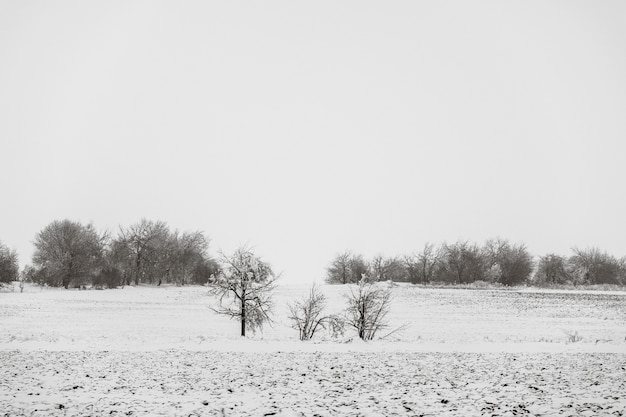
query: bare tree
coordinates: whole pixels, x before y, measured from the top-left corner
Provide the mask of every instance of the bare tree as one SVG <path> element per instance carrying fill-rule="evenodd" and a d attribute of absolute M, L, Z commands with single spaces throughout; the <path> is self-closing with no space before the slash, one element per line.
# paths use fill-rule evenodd
<path fill-rule="evenodd" d="M 341 254 L 338 254 L 327 269 L 327 274 L 326 281 L 329 283 L 336 283 L 345 284 L 350 282 L 351 278 L 350 267 L 350 263 L 351 253 L 347 251 Z"/>
<path fill-rule="evenodd" d="M 562 256 L 554 254 L 549 254 L 540 257 L 533 279 L 537 284 L 567 284 L 572 278 L 568 267 L 567 260 Z"/>
<path fill-rule="evenodd" d="M 369 271 L 370 272 L 368 263 L 364 260 L 363 256 L 359 254 L 354 254 L 351 258 L 349 263 L 350 267 L 351 278 L 351 282 L 356 283 L 362 280 L 363 277 L 369 275 Z"/>
<path fill-rule="evenodd" d="M 309 293 L 307 297 L 292 304 L 288 304 L 290 314 L 289 318 L 292 322 L 292 327 L 299 331 L 300 340 L 304 341 L 312 339 L 316 332 L 320 328 L 325 328 L 329 324 L 334 327 L 338 318 L 332 315 L 324 315 L 323 312 L 327 304 L 326 296 L 321 291 L 317 285 L 313 284 L 310 289 Z"/>
<path fill-rule="evenodd" d="M 275 286 L 275 282 L 278 277 L 273 272 L 269 264 L 264 262 L 247 247 L 241 247 L 229 256 L 221 254 L 222 267 L 220 273 L 210 284 L 212 293 L 219 297 L 219 306 L 215 312 L 240 320 L 241 328 L 241 336 L 245 336 L 247 328 L 253 331 L 262 328 L 265 323 L 271 322 L 270 315 L 273 306 L 271 297 Z"/>
<path fill-rule="evenodd" d="M 577 283 L 594 284 L 619 284 L 622 267 L 621 262 L 613 256 L 596 248 L 583 249 L 573 248 L 574 255 L 570 257 L 569 262 L 574 272 Z"/>
<path fill-rule="evenodd" d="M 162 249 L 169 236 L 169 229 L 166 223 L 161 221 L 150 221 L 143 219 L 139 222 L 127 228 L 121 228 L 117 239 L 114 244 L 124 260 L 124 269 L 131 272 L 125 274 L 127 279 L 126 285 L 131 285 L 131 279 L 133 279 L 135 285 L 139 285 L 140 281 L 147 280 L 151 282 L 155 280 L 157 273 L 157 266 L 163 255 Z"/>
<path fill-rule="evenodd" d="M 191 283 L 199 285 L 204 285 L 210 282 L 214 277 L 219 275 L 220 271 L 220 266 L 217 261 L 207 256 L 201 262 L 196 265 L 191 274 Z"/>
<path fill-rule="evenodd" d="M 33 256 L 33 265 L 39 271 L 38 276 L 42 283 L 55 286 L 61 285 L 67 289 L 73 283 L 84 280 L 90 280 L 97 272 L 101 264 L 105 237 L 99 235 L 91 224 L 85 226 L 78 222 L 66 220 L 52 222 L 36 235 L 34 243 L 35 249 Z"/>
<path fill-rule="evenodd" d="M 209 241 L 201 231 L 194 232 L 186 232 L 181 235 L 177 232 L 173 233 L 172 241 L 174 249 L 172 264 L 168 269 L 174 276 L 177 283 L 184 285 L 191 281 L 194 273 L 200 265 L 206 264 Z"/>
<path fill-rule="evenodd" d="M 510 244 L 507 239 L 498 238 L 487 240 L 483 248 L 483 258 L 485 263 L 486 275 L 492 275 L 492 280 L 505 285 L 515 285 L 525 282 L 529 277 L 533 269 L 533 261 L 531 256 L 523 244 Z"/>
<path fill-rule="evenodd" d="M 381 282 L 385 281 L 402 282 L 407 281 L 408 277 L 407 268 L 400 258 L 396 257 L 383 257 L 382 254 L 374 257 L 370 263 L 370 274 L 373 279 Z"/>
<path fill-rule="evenodd" d="M 422 251 L 413 255 L 405 257 L 404 262 L 406 267 L 410 282 L 415 283 L 427 283 L 433 280 L 435 276 L 436 269 L 442 257 L 442 251 L 440 247 L 436 249 L 434 245 L 430 243 L 426 243 Z"/>
<path fill-rule="evenodd" d="M 5 245 L 0 242 L 0 283 L 7 283 L 18 280 L 19 274 L 19 269 L 18 256 L 16 250 L 11 250 Z"/>
<path fill-rule="evenodd" d="M 348 306 L 345 313 L 346 317 L 346 324 L 356 329 L 359 337 L 363 340 L 372 340 L 378 331 L 387 327 L 386 317 L 390 308 L 391 294 L 391 290 L 382 286 L 382 284 L 360 280 L 355 289 L 351 288 L 349 293 L 346 296 L 348 302 Z"/>
<path fill-rule="evenodd" d="M 136 286 L 141 282 L 157 283 L 158 286 L 163 282 L 174 282 L 180 285 L 184 285 L 190 282 L 201 273 L 199 269 L 210 264 L 210 259 L 207 254 L 209 241 L 201 231 L 179 233 L 179 230 L 171 231 L 165 222 L 143 220 L 127 228 L 121 228 L 118 237 L 112 242 L 110 251 L 111 259 L 123 272 L 127 285 L 134 281 Z"/>
<path fill-rule="evenodd" d="M 451 245 L 444 244 L 442 247 L 442 257 L 441 261 L 438 265 L 436 274 L 438 279 L 448 282 L 455 283 L 468 283 L 484 279 L 486 270 L 485 265 L 484 258 L 479 247 L 475 244 L 470 244 L 464 240 Z"/>
<path fill-rule="evenodd" d="M 352 254 L 351 252 L 347 251 L 336 256 L 327 269 L 326 283 L 343 284 L 359 282 L 364 275 L 368 274 L 369 270 L 368 266 L 361 255 Z"/>

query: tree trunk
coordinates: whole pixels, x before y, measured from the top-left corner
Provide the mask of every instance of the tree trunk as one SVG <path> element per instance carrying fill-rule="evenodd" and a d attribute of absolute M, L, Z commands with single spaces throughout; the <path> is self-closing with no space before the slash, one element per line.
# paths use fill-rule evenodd
<path fill-rule="evenodd" d="M 68 289 L 71 281 L 72 270 L 73 264 L 70 256 L 70 262 L 66 273 L 63 279 L 63 285 L 65 289 Z"/>
<path fill-rule="evenodd" d="M 241 310 L 241 336 L 244 337 L 245 337 L 245 330 L 246 314 L 245 303 L 246 302 L 242 301 Z"/>
<path fill-rule="evenodd" d="M 139 253 L 136 260 L 135 271 L 135 286 L 138 286 L 139 282 L 139 276 L 141 260 L 141 256 Z"/>

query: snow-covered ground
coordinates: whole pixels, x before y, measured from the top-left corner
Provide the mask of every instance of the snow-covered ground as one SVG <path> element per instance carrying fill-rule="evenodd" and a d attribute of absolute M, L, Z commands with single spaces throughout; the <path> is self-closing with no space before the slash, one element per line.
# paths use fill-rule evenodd
<path fill-rule="evenodd" d="M 393 286 L 393 301 L 387 333 L 402 328 L 383 340 L 361 343 L 350 331 L 338 340 L 323 332 L 313 342 L 300 342 L 287 319 L 287 303 L 307 293 L 307 286 L 283 285 L 276 290 L 274 325 L 245 339 L 238 337 L 239 324 L 213 312 L 215 301 L 204 287 L 133 287 L 102 291 L 68 291 L 27 286 L 24 292 L 0 292 L 0 409 L 11 415 L 355 415 L 626 415 L 626 293 L 489 290 L 426 289 L 403 285 Z M 322 286 L 329 300 L 329 313 L 342 311 L 347 286 Z M 574 333 L 583 339 L 571 343 Z"/>

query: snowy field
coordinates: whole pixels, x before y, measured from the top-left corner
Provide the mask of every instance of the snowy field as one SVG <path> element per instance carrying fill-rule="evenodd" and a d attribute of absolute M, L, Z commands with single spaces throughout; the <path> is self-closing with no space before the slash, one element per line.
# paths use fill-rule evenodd
<path fill-rule="evenodd" d="M 444 416 L 499 415 L 626 416 L 626 292 L 569 292 L 547 291 L 423 289 L 405 285 L 394 286 L 389 329 L 380 337 L 402 326 L 403 330 L 369 343 L 360 342 L 350 331 L 338 340 L 323 332 L 313 342 L 300 342 L 287 319 L 287 302 L 306 294 L 307 286 L 283 285 L 276 290 L 275 324 L 261 332 L 241 340 L 237 323 L 214 313 L 210 307 L 216 303 L 204 287 L 133 287 L 102 291 L 72 291 L 27 287 L 24 292 L 0 292 L 0 415 L 181 415 L 252 415 L 302 416 L 369 415 Z M 345 286 L 322 286 L 329 299 L 329 312 L 340 312 L 344 305 Z"/>

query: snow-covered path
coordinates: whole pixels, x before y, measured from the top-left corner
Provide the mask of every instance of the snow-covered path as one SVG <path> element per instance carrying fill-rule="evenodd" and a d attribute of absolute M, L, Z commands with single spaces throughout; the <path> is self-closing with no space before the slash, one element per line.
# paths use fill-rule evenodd
<path fill-rule="evenodd" d="M 0 402 L 8 415 L 49 415 L 68 416 L 87 415 L 240 416 L 244 415 L 321 416 L 451 416 L 500 415 L 621 416 L 626 414 L 626 354 L 563 354 L 533 353 L 529 354 L 475 353 L 369 353 L 289 352 L 263 353 L 195 352 L 178 350 L 149 352 L 22 352 L 8 351 L 0 352 Z"/>

